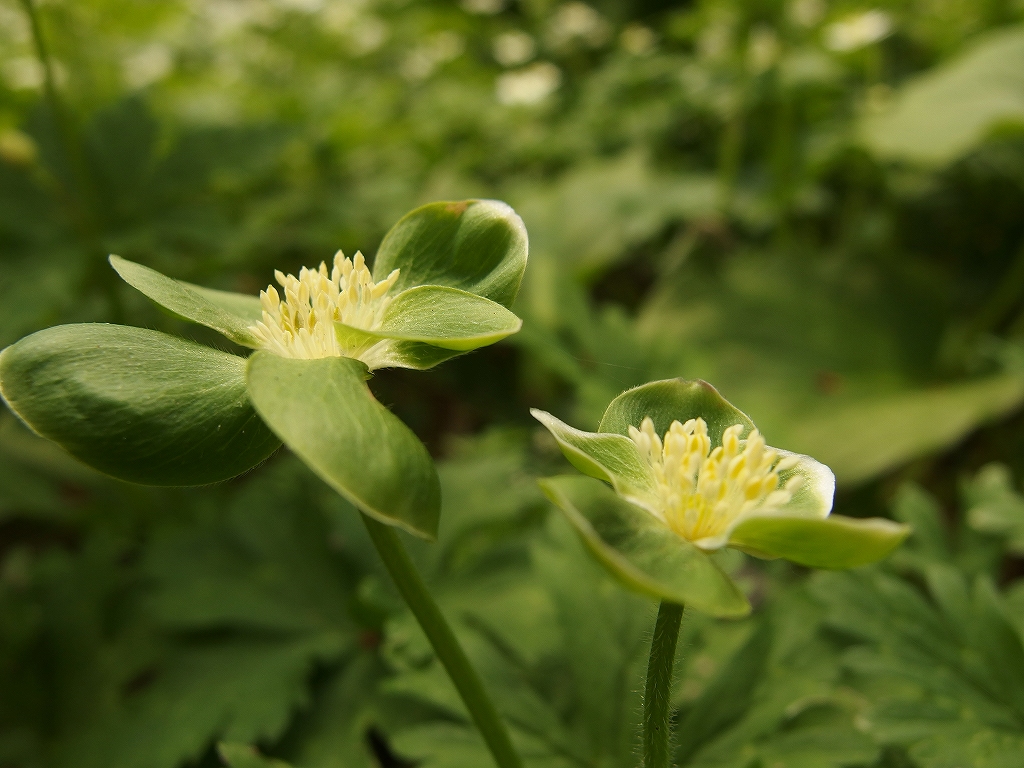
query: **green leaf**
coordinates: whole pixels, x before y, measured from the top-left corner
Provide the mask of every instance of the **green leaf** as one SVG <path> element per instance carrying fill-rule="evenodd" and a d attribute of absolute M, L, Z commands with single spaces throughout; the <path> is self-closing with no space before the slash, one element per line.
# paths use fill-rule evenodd
<path fill-rule="evenodd" d="M 518 331 L 522 321 L 503 306 L 478 295 L 453 288 L 430 285 L 424 285 L 404 291 L 395 297 L 384 313 L 379 326 L 371 332 L 339 324 L 339 334 L 361 333 L 371 337 L 426 343 L 449 350 L 464 352 L 494 343 Z"/>
<path fill-rule="evenodd" d="M 973 382 L 887 396 L 823 410 L 796 421 L 780 441 L 792 450 L 814 456 L 832 468 L 840 485 L 850 485 L 870 479 L 914 458 L 951 445 L 982 424 L 1013 411 L 1024 401 L 1024 376 L 1006 375 Z"/>
<path fill-rule="evenodd" d="M 565 476 L 540 480 L 541 487 L 552 501 L 567 517 L 597 559 L 628 587 L 657 598 L 683 604 L 711 615 L 725 617 L 746 615 L 751 609 L 746 599 L 732 582 L 705 553 L 680 537 L 646 511 L 623 500 L 600 481 L 576 476 Z"/>
<path fill-rule="evenodd" d="M 374 280 L 382 280 L 396 268 L 401 270 L 395 289 L 399 291 L 421 285 L 439 285 L 452 287 L 485 297 L 509 308 L 515 298 L 526 267 L 528 248 L 526 229 L 518 215 L 505 203 L 492 200 L 469 200 L 458 202 L 437 202 L 420 207 L 404 216 L 386 235 L 376 255 L 373 272 Z"/>
<path fill-rule="evenodd" d="M 648 383 L 628 390 L 617 397 L 609 404 L 601 420 L 598 432 L 628 435 L 629 426 L 638 427 L 645 417 L 650 417 L 654 423 L 655 432 L 659 435 L 665 435 L 673 421 L 685 422 L 692 418 L 702 417 L 707 424 L 712 446 L 721 445 L 723 432 L 729 427 L 738 424 L 743 426 L 742 437 L 746 436 L 754 427 L 753 422 L 744 414 L 724 399 L 714 387 L 702 380 L 691 381 L 678 378 Z"/>
<path fill-rule="evenodd" d="M 1002 464 L 989 464 L 982 468 L 972 480 L 965 484 L 965 495 L 971 503 L 968 513 L 968 524 L 976 530 L 1005 538 L 1009 550 L 1015 554 L 1024 554 L 1024 498 L 1014 489 L 1009 469 Z"/>
<path fill-rule="evenodd" d="M 645 506 L 652 504 L 655 492 L 655 479 L 649 465 L 642 458 L 636 446 L 630 438 L 615 434 L 589 433 L 569 426 L 548 413 L 537 409 L 531 409 L 531 414 L 549 430 L 570 463 L 586 475 L 611 483 L 618 493 Z"/>
<path fill-rule="evenodd" d="M 963 154 L 985 138 L 985 134 L 1000 122 L 1024 122 L 1024 27 L 1015 26 L 993 32 L 974 41 L 968 50 L 950 62 L 930 70 L 901 88 L 891 109 L 882 114 L 867 118 L 862 125 L 863 134 L 869 146 L 884 157 L 909 160 L 924 164 L 944 164 Z"/>
<path fill-rule="evenodd" d="M 253 746 L 245 744 L 223 742 L 218 744 L 217 750 L 224 763 L 230 768 L 291 768 L 286 762 L 262 756 Z"/>
<path fill-rule="evenodd" d="M 310 360 L 287 359 L 265 352 L 255 352 L 249 359 L 247 376 L 249 392 L 257 411 L 292 451 L 330 485 L 359 508 L 384 523 L 397 526 L 430 540 L 436 536 L 440 505 L 440 488 L 436 471 L 426 448 L 405 425 L 373 397 L 365 383 L 367 367 L 354 359 L 335 357 Z"/>
<path fill-rule="evenodd" d="M 856 567 L 882 559 L 900 544 L 910 533 L 910 527 L 882 518 L 858 519 L 834 515 L 823 519 L 774 514 L 746 518 L 734 528 L 729 538 L 729 545 L 760 557 L 783 558 L 808 567 L 835 569 Z"/>
<path fill-rule="evenodd" d="M 40 435 L 47 437 L 90 466 L 120 479 L 155 485 L 196 485 L 224 480 L 253 468 L 281 444 L 259 419 L 245 391 L 245 359 L 150 330 L 115 325 L 87 324 L 54 327 L 31 335 L 0 353 L 0 393 L 14 411 Z"/>
<path fill-rule="evenodd" d="M 161 306 L 181 317 L 213 329 L 242 346 L 255 347 L 259 344 L 248 328 L 262 318 L 259 298 L 204 288 L 172 279 L 152 269 L 113 255 L 109 259 L 112 266 L 127 283 Z"/>

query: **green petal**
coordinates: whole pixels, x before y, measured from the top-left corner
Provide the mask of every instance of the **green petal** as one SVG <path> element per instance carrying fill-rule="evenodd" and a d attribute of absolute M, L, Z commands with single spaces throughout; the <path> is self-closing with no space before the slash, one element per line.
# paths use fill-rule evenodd
<path fill-rule="evenodd" d="M 197 485 L 223 480 L 247 471 L 270 455 L 281 443 L 257 417 L 245 390 L 245 359 L 150 330 L 115 325 L 87 324 L 54 327 L 27 337 L 0 353 L 0 394 L 27 424 L 90 466 L 120 479 L 155 485 Z"/>
<path fill-rule="evenodd" d="M 648 383 L 626 391 L 614 399 L 607 408 L 599 426 L 599 432 L 628 435 L 628 426 L 638 427 L 645 417 L 650 417 L 654 423 L 655 432 L 660 436 L 665 434 L 674 420 L 684 423 L 690 419 L 700 417 L 706 422 L 712 445 L 721 445 L 723 432 L 729 427 L 738 424 L 743 426 L 743 437 L 754 428 L 753 421 L 723 398 L 715 388 L 706 382 L 699 380 L 670 379 Z"/>
<path fill-rule="evenodd" d="M 824 519 L 782 515 L 765 515 L 748 518 L 737 525 L 730 536 L 729 545 L 760 557 L 786 559 L 809 567 L 835 569 L 856 567 L 882 559 L 898 546 L 912 531 L 908 526 L 882 518 L 856 519 L 836 515 Z"/>
<path fill-rule="evenodd" d="M 376 281 L 384 280 L 396 267 L 401 270 L 395 289 L 399 291 L 421 285 L 444 285 L 476 294 L 511 308 L 526 267 L 528 248 L 526 229 L 518 215 L 506 203 L 490 200 L 470 200 L 458 202 L 439 202 L 420 207 L 403 217 L 387 234 L 381 244 L 374 263 L 373 276 Z"/>
<path fill-rule="evenodd" d="M 522 321 L 502 305 L 472 293 L 452 288 L 433 285 L 424 285 L 404 291 L 395 297 L 384 313 L 378 328 L 362 333 L 379 338 L 425 343 L 450 350 L 464 352 L 494 343 L 518 331 Z M 361 330 L 342 325 L 346 333 Z"/>
<path fill-rule="evenodd" d="M 630 438 L 615 434 L 590 433 L 573 428 L 546 412 L 532 408 L 530 413 L 551 432 L 566 458 L 578 469 L 585 474 L 610 483 L 619 494 L 642 506 L 652 506 L 655 502 L 656 482 L 649 464 L 641 456 L 636 446 Z"/>
<path fill-rule="evenodd" d="M 254 347 L 259 346 L 249 328 L 262 318 L 261 302 L 256 297 L 204 288 L 170 278 L 152 269 L 113 255 L 109 259 L 112 266 L 127 283 L 161 306 L 181 317 L 213 329 L 240 345 Z"/>
<path fill-rule="evenodd" d="M 284 441 L 286 445 L 331 486 L 365 512 L 387 524 L 394 525 L 427 539 L 436 537 L 440 506 L 440 486 L 435 467 L 425 447 L 405 424 L 374 399 L 365 382 L 367 368 L 359 361 L 342 357 L 302 360 L 285 358 L 261 351 L 250 356 L 247 376 L 250 396 L 259 414 Z"/>
<path fill-rule="evenodd" d="M 749 603 L 733 583 L 706 554 L 675 534 L 666 526 L 647 512 L 623 500 L 599 480 L 575 476 L 549 478 L 539 481 L 544 492 L 567 517 L 596 558 L 617 578 L 630 588 L 657 598 L 687 605 L 710 615 L 722 617 L 742 616 L 750 612 Z"/>

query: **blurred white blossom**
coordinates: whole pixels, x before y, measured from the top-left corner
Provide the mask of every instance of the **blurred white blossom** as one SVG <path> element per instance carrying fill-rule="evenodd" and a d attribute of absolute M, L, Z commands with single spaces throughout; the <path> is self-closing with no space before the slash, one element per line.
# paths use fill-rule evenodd
<path fill-rule="evenodd" d="M 123 79 L 130 88 L 142 88 L 160 80 L 168 74 L 173 67 L 173 55 L 169 46 L 161 43 L 153 43 L 131 54 L 122 61 Z"/>
<path fill-rule="evenodd" d="M 893 22 L 890 15 L 879 9 L 873 9 L 847 17 L 828 26 L 825 32 L 825 44 L 829 49 L 840 52 L 847 52 L 862 48 L 884 39 L 893 31 Z"/>
<path fill-rule="evenodd" d="M 26 56 L 13 58 L 3 63 L 2 68 L 4 79 L 12 90 L 28 90 L 40 88 L 44 81 L 44 69 L 35 57 Z"/>
<path fill-rule="evenodd" d="M 598 47 L 607 42 L 611 34 L 611 26 L 603 16 L 590 6 L 580 2 L 574 1 L 561 6 L 550 19 L 547 34 L 548 41 L 552 47 L 560 48 L 579 40 L 592 47 Z"/>
<path fill-rule="evenodd" d="M 788 15 L 791 21 L 800 26 L 807 27 L 812 27 L 816 25 L 824 18 L 827 8 L 823 0 L 793 0 L 788 7 Z"/>
<path fill-rule="evenodd" d="M 505 0 L 462 0 L 461 5 L 464 10 L 470 13 L 481 15 L 494 15 L 501 12 L 505 7 Z"/>
<path fill-rule="evenodd" d="M 462 54 L 465 48 L 465 41 L 463 37 L 454 31 L 446 30 L 437 33 L 409 53 L 402 65 L 401 72 L 409 80 L 423 80 L 430 76 L 439 65 L 453 60 Z"/>
<path fill-rule="evenodd" d="M 549 62 L 539 62 L 524 68 L 501 75 L 496 81 L 496 98 L 503 105 L 528 105 L 540 102 L 556 90 L 561 83 L 562 75 L 558 67 Z"/>
<path fill-rule="evenodd" d="M 778 59 L 780 51 L 779 39 L 774 29 L 766 24 L 759 24 L 750 31 L 747 49 L 747 67 L 753 74 L 759 74 L 766 71 L 775 65 Z"/>
<path fill-rule="evenodd" d="M 622 31 L 620 35 L 620 43 L 623 49 L 632 55 L 642 55 L 651 52 L 655 47 L 657 40 L 655 33 L 647 26 L 636 23 L 629 23 Z"/>
<path fill-rule="evenodd" d="M 536 52 L 536 44 L 532 36 L 524 32 L 518 31 L 501 33 L 493 39 L 492 49 L 495 60 L 500 64 L 507 67 L 523 64 L 533 58 Z"/>

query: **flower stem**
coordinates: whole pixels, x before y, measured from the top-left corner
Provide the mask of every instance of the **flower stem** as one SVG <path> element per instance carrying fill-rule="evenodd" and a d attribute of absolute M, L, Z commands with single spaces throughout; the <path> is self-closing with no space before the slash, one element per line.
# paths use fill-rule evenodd
<path fill-rule="evenodd" d="M 670 764 L 670 734 L 669 709 L 672 674 L 675 652 L 683 610 L 683 605 L 667 601 L 661 601 L 653 636 L 647 673 L 644 703 L 643 746 L 644 768 L 667 768 Z"/>
<path fill-rule="evenodd" d="M 499 768 L 522 768 L 522 763 L 498 714 L 481 681 L 440 610 L 430 595 L 400 539 L 394 529 L 364 514 L 363 520 L 375 546 L 399 591 L 430 641 L 435 652 L 457 689 Z"/>

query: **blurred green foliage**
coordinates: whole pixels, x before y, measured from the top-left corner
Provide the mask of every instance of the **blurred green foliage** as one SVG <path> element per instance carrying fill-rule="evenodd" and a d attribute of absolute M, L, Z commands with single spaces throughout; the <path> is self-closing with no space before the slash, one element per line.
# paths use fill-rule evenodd
<path fill-rule="evenodd" d="M 790 0 L 602 1 L 226 0 L 50 0 L 0 3 L 0 347 L 57 322 L 120 322 L 165 330 L 223 348 L 227 341 L 161 313 L 107 267 L 112 252 L 196 284 L 254 293 L 283 271 L 360 249 L 372 255 L 388 226 L 418 203 L 485 196 L 508 200 L 525 219 L 532 243 L 516 338 L 422 374 L 380 370 L 370 386 L 439 457 L 444 500 L 439 544 L 410 544 L 496 698 L 530 766 L 634 766 L 639 695 L 653 605 L 612 585 L 546 504 L 533 479 L 564 466 L 526 411 L 535 405 L 588 429 L 623 388 L 661 377 L 706 378 L 753 418 L 773 445 L 811 454 L 836 470 L 844 515 L 891 515 L 916 527 L 910 542 L 884 565 L 846 574 L 813 574 L 732 554 L 723 562 L 758 607 L 752 619 L 725 623 L 687 614 L 678 662 L 676 761 L 701 768 L 1016 768 L 1024 755 L 1024 500 L 1016 489 L 1024 466 L 1024 152 L 1024 5 L 1018 0 Z M 486 756 L 428 646 L 377 564 L 354 511 L 285 453 L 238 481 L 200 489 L 149 489 L 117 483 L 89 471 L 0 413 L 0 765 L 21 768 L 295 765 L 299 768 L 488 765 Z"/>

